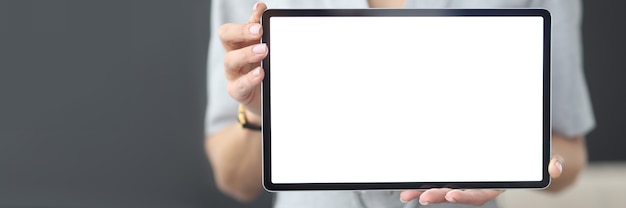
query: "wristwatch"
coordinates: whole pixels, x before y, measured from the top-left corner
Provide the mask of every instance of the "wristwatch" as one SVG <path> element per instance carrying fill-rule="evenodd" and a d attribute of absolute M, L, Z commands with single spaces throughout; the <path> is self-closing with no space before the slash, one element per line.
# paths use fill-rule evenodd
<path fill-rule="evenodd" d="M 261 131 L 262 127 L 259 125 L 252 124 L 247 122 L 246 115 L 246 110 L 244 105 L 240 104 L 239 106 L 238 115 L 238 121 L 241 126 L 246 129 L 257 131 Z"/>

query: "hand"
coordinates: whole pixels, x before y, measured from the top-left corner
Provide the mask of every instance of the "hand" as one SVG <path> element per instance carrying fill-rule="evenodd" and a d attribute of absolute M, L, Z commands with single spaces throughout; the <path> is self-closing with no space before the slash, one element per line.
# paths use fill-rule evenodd
<path fill-rule="evenodd" d="M 261 92 L 260 85 L 265 73 L 260 66 L 260 61 L 267 55 L 268 47 L 264 44 L 260 44 L 260 40 L 263 32 L 260 22 L 261 15 L 268 7 L 263 3 L 256 3 L 253 8 L 253 12 L 247 24 L 240 24 L 228 23 L 220 26 L 218 33 L 223 46 L 226 51 L 224 59 L 225 74 L 228 81 L 228 85 L 227 90 L 230 96 L 246 107 L 248 114 L 253 113 L 257 118 L 260 114 L 260 100 Z"/>
<path fill-rule="evenodd" d="M 419 202 L 424 205 L 436 203 L 456 203 L 480 206 L 496 198 L 500 194 L 504 192 L 504 190 L 478 189 L 464 190 L 444 188 L 439 189 L 419 190 L 410 190 L 402 191 L 400 197 L 400 201 L 407 202 L 419 198 Z M 562 171 L 563 158 L 557 155 L 553 157 L 549 164 L 548 171 L 552 179 L 557 178 L 561 175 Z"/>

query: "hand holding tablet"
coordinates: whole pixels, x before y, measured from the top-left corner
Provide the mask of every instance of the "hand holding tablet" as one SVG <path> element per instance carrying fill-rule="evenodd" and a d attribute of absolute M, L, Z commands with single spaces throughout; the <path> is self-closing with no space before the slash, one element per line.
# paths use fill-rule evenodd
<path fill-rule="evenodd" d="M 252 15 L 247 24 L 226 24 L 221 26 L 218 33 L 222 44 L 226 52 L 224 59 L 225 74 L 228 81 L 228 85 L 227 90 L 230 96 L 239 102 L 246 110 L 246 119 L 252 123 L 260 124 L 261 99 L 260 84 L 264 76 L 264 71 L 259 66 L 261 61 L 267 54 L 267 45 L 258 43 L 261 37 L 263 32 L 260 22 L 261 14 L 267 9 L 266 4 L 256 4 Z"/>
<path fill-rule="evenodd" d="M 270 191 L 293 190 L 419 189 L 448 187 L 465 189 L 486 188 L 543 188 L 549 184 L 548 164 L 550 156 L 550 17 L 546 10 L 401 10 L 378 9 L 374 10 L 267 10 L 262 17 L 263 41 L 270 49 L 262 64 L 265 74 L 262 85 L 264 187 Z"/>

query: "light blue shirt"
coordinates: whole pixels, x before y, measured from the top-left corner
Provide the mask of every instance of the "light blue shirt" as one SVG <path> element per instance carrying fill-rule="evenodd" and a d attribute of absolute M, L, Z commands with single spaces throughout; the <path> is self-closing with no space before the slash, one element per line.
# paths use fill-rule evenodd
<path fill-rule="evenodd" d="M 406 0 L 405 8 L 544 8 L 550 11 L 552 16 L 552 88 L 553 94 L 552 125 L 554 132 L 567 136 L 584 135 L 593 129 L 595 123 L 583 71 L 581 40 L 582 5 L 580 0 Z M 208 101 L 206 120 L 206 134 L 212 134 L 219 131 L 227 125 L 237 122 L 237 111 L 238 103 L 229 96 L 226 90 L 227 83 L 223 66 L 224 50 L 217 35 L 217 28 L 224 23 L 246 23 L 251 13 L 251 8 L 256 0 L 212 0 L 211 35 L 209 49 L 208 70 Z M 274 205 L 278 208 L 295 207 L 305 208 L 312 207 L 336 208 L 377 207 L 447 207 L 458 208 L 474 206 L 451 204 L 442 204 L 422 206 L 415 200 L 406 204 L 399 202 L 399 192 L 391 191 L 368 191 L 364 192 L 342 191 L 327 191 L 305 192 L 279 192 Z M 266 0 L 268 8 L 368 8 L 367 0 Z M 496 203 L 492 201 L 481 207 L 497 207 Z"/>

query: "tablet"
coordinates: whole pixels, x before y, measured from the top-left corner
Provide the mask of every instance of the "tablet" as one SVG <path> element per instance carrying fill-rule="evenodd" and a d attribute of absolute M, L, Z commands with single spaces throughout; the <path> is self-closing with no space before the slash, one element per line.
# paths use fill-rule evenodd
<path fill-rule="evenodd" d="M 545 188 L 550 180 L 547 169 L 550 155 L 551 133 L 550 14 L 544 9 L 459 9 L 447 10 L 385 9 L 324 9 L 319 10 L 267 10 L 262 16 L 263 34 L 262 41 L 269 47 L 269 54 L 262 62 L 265 72 L 262 88 L 263 183 L 268 191 L 317 190 L 417 189 L 444 187 L 465 189 L 482 188 Z"/>

